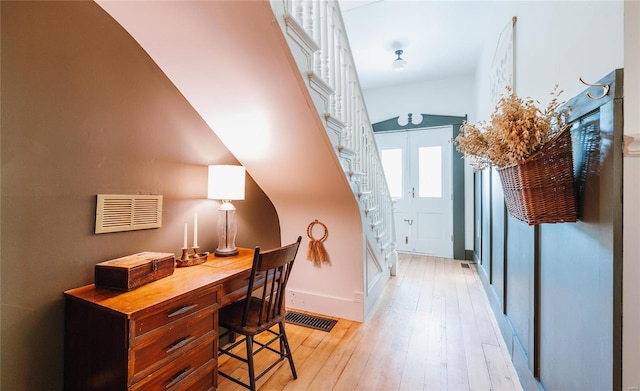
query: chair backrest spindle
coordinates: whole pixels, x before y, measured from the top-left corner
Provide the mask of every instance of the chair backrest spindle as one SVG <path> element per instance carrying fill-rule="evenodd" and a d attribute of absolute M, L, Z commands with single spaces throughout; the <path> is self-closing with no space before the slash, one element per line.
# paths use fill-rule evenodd
<path fill-rule="evenodd" d="M 259 298 L 262 302 L 258 316 L 258 326 L 269 322 L 284 312 L 285 290 L 299 247 L 301 240 L 300 235 L 295 243 L 262 252 L 259 247 L 255 247 L 253 265 L 249 282 L 242 322 L 243 327 L 247 325 L 249 314 L 249 303 L 255 291 L 262 286 L 262 292 Z"/>

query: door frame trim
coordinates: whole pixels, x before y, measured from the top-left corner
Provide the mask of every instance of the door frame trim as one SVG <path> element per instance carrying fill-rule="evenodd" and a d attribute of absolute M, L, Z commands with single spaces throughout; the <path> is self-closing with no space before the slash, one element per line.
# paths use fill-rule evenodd
<path fill-rule="evenodd" d="M 462 260 L 467 259 L 469 254 L 465 251 L 465 187 L 464 162 L 463 155 L 456 149 L 452 142 L 452 176 L 451 181 L 452 185 L 453 205 L 453 258 Z M 404 131 L 427 127 L 448 126 L 452 126 L 452 138 L 455 139 L 459 133 L 462 125 L 467 119 L 467 115 L 461 116 L 453 116 L 426 114 L 420 114 L 422 119 L 418 124 L 413 123 L 413 116 L 410 112 L 408 115 L 408 121 L 406 125 L 400 125 L 398 116 L 372 124 L 374 133 L 377 132 Z"/>

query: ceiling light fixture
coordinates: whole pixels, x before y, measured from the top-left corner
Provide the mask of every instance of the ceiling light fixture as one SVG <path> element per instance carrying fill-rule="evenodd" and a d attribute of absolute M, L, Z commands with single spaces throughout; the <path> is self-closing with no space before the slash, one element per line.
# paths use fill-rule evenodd
<path fill-rule="evenodd" d="M 399 49 L 394 52 L 397 56 L 397 58 L 393 61 L 392 66 L 392 68 L 397 71 L 403 70 L 407 65 L 407 61 L 403 59 L 402 59 L 401 55 L 403 54 L 403 50 Z"/>

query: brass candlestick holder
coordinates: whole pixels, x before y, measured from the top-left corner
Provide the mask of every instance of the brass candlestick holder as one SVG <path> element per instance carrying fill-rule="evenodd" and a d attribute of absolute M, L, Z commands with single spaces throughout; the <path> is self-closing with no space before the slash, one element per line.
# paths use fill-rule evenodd
<path fill-rule="evenodd" d="M 182 250 L 182 254 L 180 258 L 176 260 L 176 267 L 185 267 L 197 265 L 206 262 L 209 252 L 199 253 L 198 252 L 199 247 L 193 247 L 193 254 L 189 254 L 189 248 L 185 246 Z"/>

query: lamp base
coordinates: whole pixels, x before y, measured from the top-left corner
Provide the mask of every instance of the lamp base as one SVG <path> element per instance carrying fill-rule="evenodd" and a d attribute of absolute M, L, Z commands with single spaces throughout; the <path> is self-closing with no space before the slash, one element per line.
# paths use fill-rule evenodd
<path fill-rule="evenodd" d="M 215 257 L 225 257 L 234 256 L 239 254 L 239 252 L 237 248 L 229 249 L 230 248 L 226 248 L 224 249 L 216 249 L 214 253 Z"/>
<path fill-rule="evenodd" d="M 219 244 L 214 254 L 219 257 L 227 257 L 237 255 L 239 253 L 235 244 L 237 230 L 236 217 L 236 210 L 231 201 L 224 200 L 219 209 L 220 214 L 218 221 L 218 232 Z"/>

